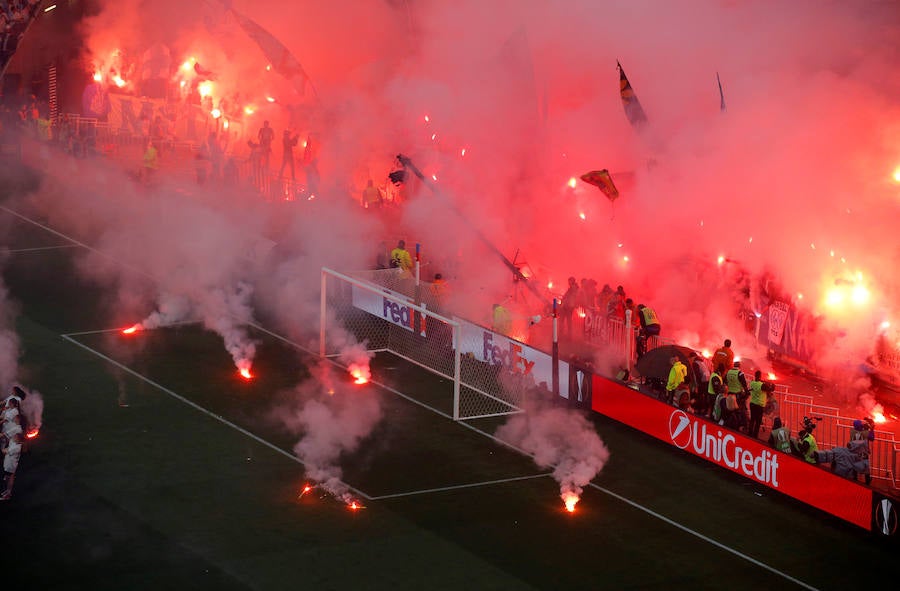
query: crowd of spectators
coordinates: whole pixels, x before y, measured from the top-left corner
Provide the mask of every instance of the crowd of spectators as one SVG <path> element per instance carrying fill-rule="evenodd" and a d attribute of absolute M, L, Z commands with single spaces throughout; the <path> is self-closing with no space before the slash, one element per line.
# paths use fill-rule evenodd
<path fill-rule="evenodd" d="M 39 11 L 40 0 L 0 0 L 0 69 L 4 68 L 15 52 L 22 36 L 30 23 Z"/>

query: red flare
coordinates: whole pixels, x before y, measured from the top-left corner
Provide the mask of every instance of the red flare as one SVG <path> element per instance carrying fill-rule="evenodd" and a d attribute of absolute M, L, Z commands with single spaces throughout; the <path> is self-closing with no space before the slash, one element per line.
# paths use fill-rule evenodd
<path fill-rule="evenodd" d="M 306 494 L 312 491 L 313 487 L 306 483 L 297 498 L 301 498 Z"/>
<path fill-rule="evenodd" d="M 353 511 L 357 511 L 364 508 L 364 506 L 356 501 L 355 500 L 351 500 L 347 505 L 349 510 Z"/>
<path fill-rule="evenodd" d="M 883 413 L 877 411 L 872 413 L 872 417 L 875 423 L 881 424 L 887 422 L 887 419 Z"/>
<path fill-rule="evenodd" d="M 580 497 L 572 492 L 562 493 L 561 497 L 564 502 L 566 510 L 571 513 L 574 513 L 576 504 L 580 501 Z"/>
<path fill-rule="evenodd" d="M 371 374 L 368 366 L 356 364 L 355 363 L 350 365 L 349 370 L 350 375 L 354 378 L 354 383 L 359 385 L 368 383 Z"/>
<path fill-rule="evenodd" d="M 250 380 L 254 377 L 253 376 L 250 371 L 249 368 L 240 368 L 238 372 L 240 376 L 246 380 Z"/>
<path fill-rule="evenodd" d="M 32 428 L 27 431 L 26 435 L 25 435 L 27 439 L 33 439 L 37 437 L 39 433 L 39 428 Z"/>
<path fill-rule="evenodd" d="M 122 330 L 122 334 L 129 335 L 134 334 L 138 332 L 143 329 L 142 324 L 138 323 Z"/>

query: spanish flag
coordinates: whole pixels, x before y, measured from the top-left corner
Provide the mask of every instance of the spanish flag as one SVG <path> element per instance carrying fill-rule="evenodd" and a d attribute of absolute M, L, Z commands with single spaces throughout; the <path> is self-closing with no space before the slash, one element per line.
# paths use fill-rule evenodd
<path fill-rule="evenodd" d="M 620 76 L 620 94 L 626 116 L 632 125 L 637 129 L 647 122 L 647 118 L 642 107 L 633 90 L 620 63 L 617 60 L 617 66 Z"/>

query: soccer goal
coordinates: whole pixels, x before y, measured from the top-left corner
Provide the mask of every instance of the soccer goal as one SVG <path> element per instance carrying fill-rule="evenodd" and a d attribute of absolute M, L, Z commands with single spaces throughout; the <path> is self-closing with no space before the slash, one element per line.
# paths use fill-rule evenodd
<path fill-rule="evenodd" d="M 409 283 L 396 290 L 323 267 L 321 282 L 320 355 L 338 360 L 343 350 L 357 343 L 378 355 L 394 355 L 445 379 L 436 382 L 447 391 L 438 393 L 444 401 L 452 401 L 452 415 L 455 420 L 461 420 L 506 415 L 520 411 L 526 389 L 533 384 L 513 370 L 507 362 L 513 358 L 506 351 L 494 352 L 495 340 L 489 331 L 460 319 L 446 317 L 427 308 L 427 297 L 417 297 L 418 288 L 413 277 L 401 277 L 396 281 Z M 486 359 L 483 351 L 490 351 Z"/>

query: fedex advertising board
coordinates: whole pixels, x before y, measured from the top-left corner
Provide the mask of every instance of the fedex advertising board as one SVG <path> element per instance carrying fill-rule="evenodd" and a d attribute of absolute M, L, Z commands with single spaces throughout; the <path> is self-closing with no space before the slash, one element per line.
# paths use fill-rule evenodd
<path fill-rule="evenodd" d="M 510 372 L 532 377 L 536 384 L 545 383 L 549 389 L 552 385 L 552 356 L 522 343 L 466 321 L 461 321 L 461 343 L 460 353 L 471 354 L 478 360 L 493 366 L 500 366 Z M 569 368 L 567 363 L 559 361 L 559 376 L 561 393 L 565 398 L 568 392 Z"/>
<path fill-rule="evenodd" d="M 353 285 L 352 290 L 352 300 L 353 306 L 410 331 L 415 331 L 414 324 L 415 310 L 410 307 L 411 302 L 403 296 L 384 289 L 385 294 L 391 295 L 395 298 L 408 301 L 406 305 L 395 300 Z M 420 324 L 420 334 L 425 337 L 425 319 L 423 318 Z"/>
<path fill-rule="evenodd" d="M 683 411 L 611 380 L 594 376 L 592 409 L 669 444 L 861 527 L 868 529 L 872 528 L 873 490 L 833 474 L 793 456 L 776 451 L 763 442 Z"/>

